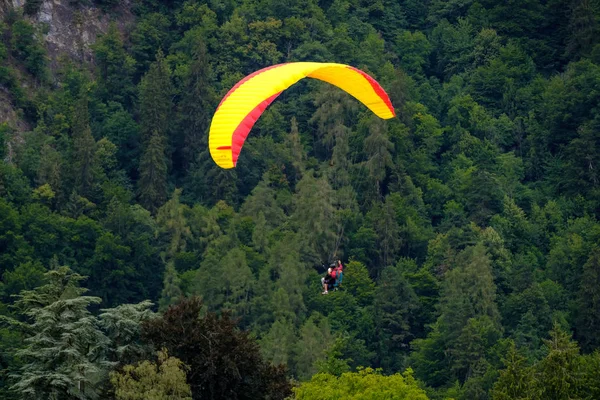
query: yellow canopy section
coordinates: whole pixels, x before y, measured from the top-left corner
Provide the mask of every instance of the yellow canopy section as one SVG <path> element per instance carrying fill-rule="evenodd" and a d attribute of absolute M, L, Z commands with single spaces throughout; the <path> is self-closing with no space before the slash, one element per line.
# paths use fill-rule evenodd
<path fill-rule="evenodd" d="M 347 65 L 332 63 L 298 62 L 277 65 L 265 68 L 246 77 L 236 84 L 222 100 L 213 117 L 209 134 L 209 150 L 214 161 L 222 168 L 234 168 L 244 142 L 251 128 L 269 104 L 283 91 L 301 79 L 307 77 L 318 79 L 335 85 L 348 93 L 364 104 L 374 113 L 381 118 L 386 119 L 393 118 L 395 113 L 388 96 L 378 83 L 371 77 L 362 71 Z"/>

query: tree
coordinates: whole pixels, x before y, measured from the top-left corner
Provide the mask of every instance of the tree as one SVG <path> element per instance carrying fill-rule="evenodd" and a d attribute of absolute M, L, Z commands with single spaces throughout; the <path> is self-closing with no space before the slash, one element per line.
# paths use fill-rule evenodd
<path fill-rule="evenodd" d="M 378 289 L 375 293 L 375 299 L 373 304 L 379 341 L 379 364 L 386 370 L 396 371 L 400 369 L 404 357 L 408 352 L 409 343 L 413 338 L 412 328 L 418 308 L 418 298 L 408 283 L 402 275 L 402 271 L 397 267 L 388 267 L 383 270 L 379 282 Z"/>
<path fill-rule="evenodd" d="M 167 196 L 167 162 L 165 154 L 165 146 L 164 139 L 158 131 L 154 131 L 142 156 L 140 164 L 140 178 L 138 182 L 138 193 L 140 202 L 145 208 L 154 213 L 166 200 Z"/>
<path fill-rule="evenodd" d="M 576 0 L 570 2 L 569 19 L 569 24 L 568 29 L 569 35 L 566 48 L 566 54 L 577 57 L 588 55 L 597 41 L 597 37 L 600 27 L 598 24 L 598 16 L 600 11 L 596 2 L 588 0 Z"/>
<path fill-rule="evenodd" d="M 336 234 L 334 228 L 334 211 L 332 194 L 332 190 L 326 178 L 316 178 L 310 173 L 305 173 L 296 187 L 298 194 L 296 198 L 294 214 L 292 218 L 298 227 L 299 239 L 304 245 L 308 260 L 316 262 L 320 260 L 328 259 L 329 255 L 333 251 Z"/>
<path fill-rule="evenodd" d="M 133 73 L 135 69 L 135 60 L 126 53 L 121 35 L 115 23 L 111 23 L 106 34 L 100 37 L 93 46 L 100 84 L 98 88 L 99 94 L 104 100 L 117 102 L 128 108 L 132 105 L 135 91 L 135 87 L 132 80 Z"/>
<path fill-rule="evenodd" d="M 211 65 L 209 62 L 207 49 L 203 39 L 198 39 L 196 46 L 193 51 L 193 57 L 185 79 L 185 85 L 183 98 L 180 107 L 180 123 L 183 133 L 183 157 L 184 161 L 182 164 L 183 169 L 187 170 L 190 166 L 198 161 L 202 147 L 206 145 L 207 132 L 214 107 L 216 96 L 212 83 L 213 76 Z"/>
<path fill-rule="evenodd" d="M 167 350 L 158 351 L 158 364 L 146 360 L 142 362 L 137 366 L 129 365 L 124 366 L 122 371 L 110 373 L 111 383 L 114 384 L 116 400 L 192 400 L 190 387 L 186 382 L 185 365 L 178 359 L 174 357 L 169 357 Z"/>
<path fill-rule="evenodd" d="M 173 89 L 171 81 L 171 73 L 162 51 L 159 51 L 156 56 L 156 61 L 151 65 L 149 70 L 142 79 L 139 85 L 140 130 L 142 143 L 145 147 L 149 146 L 153 136 L 158 134 L 165 142 L 169 131 L 171 116 L 173 106 L 172 101 Z"/>
<path fill-rule="evenodd" d="M 108 339 L 99 329 L 97 319 L 88 311 L 89 306 L 100 303 L 100 298 L 82 295 L 88 290 L 79 287 L 79 282 L 85 278 L 73 272 L 66 266 L 45 273 L 46 284 L 35 289 L 21 292 L 15 305 L 22 315 L 29 319 L 22 327 L 26 335 L 26 346 L 15 353 L 25 362 L 15 377 L 16 382 L 11 388 L 24 397 L 65 399 L 93 397 L 96 391 L 95 384 L 105 371 L 104 353 L 108 344 Z"/>
<path fill-rule="evenodd" d="M 327 352 L 333 343 L 333 339 L 328 321 L 317 314 L 313 314 L 303 325 L 300 331 L 300 336 L 296 344 L 295 366 L 296 374 L 300 380 L 305 380 L 318 371 L 318 362 L 324 360 Z"/>
<path fill-rule="evenodd" d="M 264 361 L 260 354 L 257 343 L 249 337 L 249 333 L 238 329 L 234 320 L 226 313 L 220 316 L 210 312 L 200 316 L 203 305 L 200 299 L 196 298 L 186 299 L 168 309 L 163 316 L 148 322 L 144 326 L 144 338 L 159 348 L 165 347 L 172 355 L 178 358 L 190 368 L 187 380 L 192 390 L 193 399 L 209 398 L 214 399 L 283 399 L 290 394 L 290 387 L 283 367 L 275 367 Z"/>
<path fill-rule="evenodd" d="M 387 174 L 386 168 L 393 166 L 393 159 L 391 153 L 394 149 L 394 145 L 388 138 L 386 126 L 383 122 L 374 120 L 369 125 L 369 135 L 365 140 L 364 146 L 368 159 L 366 166 L 372 184 L 373 194 L 370 200 L 380 200 L 382 193 L 382 189 L 381 185 Z"/>
<path fill-rule="evenodd" d="M 164 274 L 163 284 L 163 288 L 161 293 L 161 297 L 159 303 L 159 310 L 164 311 L 171 305 L 177 303 L 183 295 L 183 293 L 180 287 L 181 280 L 174 266 L 174 262 L 171 261 L 167 263 Z"/>
<path fill-rule="evenodd" d="M 156 219 L 161 228 L 170 238 L 170 243 L 167 252 L 168 259 L 172 260 L 178 252 L 185 251 L 187 242 L 191 237 L 191 230 L 187 223 L 185 214 L 189 207 L 180 203 L 181 189 L 176 189 L 173 193 L 171 199 L 164 204 L 158 211 Z"/>
<path fill-rule="evenodd" d="M 527 363 L 526 359 L 518 351 L 515 346 L 514 342 L 511 341 L 506 357 L 503 359 L 504 369 L 499 372 L 499 376 L 491 392 L 491 398 L 494 400 L 531 399 L 540 396 L 536 392 L 534 370 Z"/>
<path fill-rule="evenodd" d="M 96 165 L 95 154 L 95 142 L 91 132 L 89 121 L 88 102 L 86 89 L 82 89 L 79 100 L 76 105 L 73 117 L 72 127 L 73 149 L 73 169 L 75 180 L 80 194 L 85 197 L 90 195 L 94 179 L 94 174 Z"/>
<path fill-rule="evenodd" d="M 479 244 L 467 248 L 457 256 L 455 268 L 447 272 L 442 287 L 438 308 L 439 316 L 433 330 L 426 339 L 419 339 L 413 342 L 418 348 L 412 356 L 416 371 L 427 379 L 427 383 L 437 386 L 448 382 L 448 375 L 463 382 L 470 377 L 485 373 L 485 368 L 480 367 L 488 362 L 488 351 L 501 336 L 500 316 L 496 303 L 496 289 L 493 279 L 489 257 L 483 244 Z"/>
<path fill-rule="evenodd" d="M 586 351 L 590 351 L 600 346 L 600 291 L 598 290 L 600 286 L 600 248 L 595 248 L 591 253 L 587 261 L 584 265 L 579 290 L 577 294 L 577 307 L 575 324 L 576 332 L 576 336 L 580 341 L 582 349 Z"/>
<path fill-rule="evenodd" d="M 579 358 L 579 348 L 576 343 L 571 340 L 570 336 L 556 323 L 550 333 L 550 339 L 543 341 L 548 352 L 545 358 L 536 365 L 541 399 L 567 399 L 572 398 L 580 389 L 582 383 L 581 364 Z"/>
<path fill-rule="evenodd" d="M 142 324 L 146 321 L 150 320 L 155 317 L 155 313 L 150 309 L 153 305 L 148 299 L 137 304 L 123 304 L 113 308 L 100 310 L 99 321 L 99 325 L 110 341 L 107 351 L 107 356 L 108 360 L 120 366 L 137 362 L 146 358 L 151 352 L 149 346 L 141 340 Z"/>
<path fill-rule="evenodd" d="M 420 388 L 418 382 L 412 377 L 412 370 L 409 369 L 402 374 L 399 373 L 387 376 L 383 375 L 380 370 L 374 370 L 370 367 L 354 372 L 347 372 L 338 377 L 331 374 L 320 373 L 313 376 L 310 381 L 303 383 L 298 387 L 294 388 L 294 399 L 300 400 L 317 399 L 330 400 L 345 398 L 350 398 L 358 400 L 378 398 L 384 398 L 392 400 L 427 400 L 428 398 L 424 390 Z"/>

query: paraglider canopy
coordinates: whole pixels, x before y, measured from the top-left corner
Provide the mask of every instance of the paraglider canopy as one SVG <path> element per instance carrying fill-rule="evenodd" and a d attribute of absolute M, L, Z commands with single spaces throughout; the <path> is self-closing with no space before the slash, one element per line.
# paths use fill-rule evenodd
<path fill-rule="evenodd" d="M 333 63 L 298 62 L 275 65 L 265 68 L 255 72 L 242 79 L 229 91 L 221 101 L 213 117 L 209 134 L 209 151 L 216 164 L 225 169 L 236 167 L 239 154 L 246 138 L 253 125 L 268 106 L 283 91 L 301 79 L 308 77 L 318 79 L 333 84 L 353 96 L 365 105 L 380 118 L 387 119 L 395 117 L 395 111 L 387 94 L 375 79 L 362 71 L 348 65 Z"/>

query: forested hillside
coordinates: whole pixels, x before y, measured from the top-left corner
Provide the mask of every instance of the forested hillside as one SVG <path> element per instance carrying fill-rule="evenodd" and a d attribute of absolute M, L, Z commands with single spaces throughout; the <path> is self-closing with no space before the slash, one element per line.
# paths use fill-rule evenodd
<path fill-rule="evenodd" d="M 26 0 L 23 7 L 7 12 L 0 26 L 0 93 L 17 112 L 0 127 L 0 393 L 2 399 L 281 399 L 344 398 L 390 391 L 399 399 L 600 399 L 600 30 L 599 0 L 171 0 L 134 0 L 127 4 L 136 20 L 130 25 L 118 25 L 121 3 L 113 0 L 70 1 L 74 11 L 95 6 L 115 21 L 92 45 L 92 63 L 61 57 L 51 66 L 44 41 L 49 26 L 34 21 L 44 1 Z M 219 101 L 238 80 L 263 67 L 291 61 L 338 62 L 360 68 L 382 83 L 398 116 L 385 122 L 339 88 L 313 79 L 303 80 L 281 94 L 253 127 L 234 170 L 217 167 L 208 152 L 208 128 Z M 320 280 L 329 264 L 339 257 L 346 266 L 341 290 L 323 296 Z"/>

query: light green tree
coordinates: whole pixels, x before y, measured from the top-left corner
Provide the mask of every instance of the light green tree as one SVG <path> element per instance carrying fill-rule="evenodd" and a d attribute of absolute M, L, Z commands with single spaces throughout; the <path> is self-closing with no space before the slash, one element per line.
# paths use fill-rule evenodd
<path fill-rule="evenodd" d="M 424 390 L 420 388 L 418 382 L 412 377 L 412 370 L 409 369 L 402 374 L 397 373 L 393 375 L 385 376 L 381 371 L 367 368 L 356 372 L 347 372 L 338 377 L 334 375 L 321 373 L 315 375 L 308 381 L 293 389 L 295 394 L 294 399 L 299 400 L 320 399 L 324 400 L 345 399 L 367 400 L 372 399 L 407 400 L 427 400 L 428 398 Z"/>
<path fill-rule="evenodd" d="M 136 366 L 130 365 L 125 366 L 122 372 L 111 372 L 111 382 L 115 389 L 115 395 L 117 400 L 190 400 L 192 399 L 190 386 L 186 383 L 186 369 L 183 363 L 177 358 L 168 356 L 166 349 L 158 352 L 158 364 L 148 361 L 144 361 Z"/>

